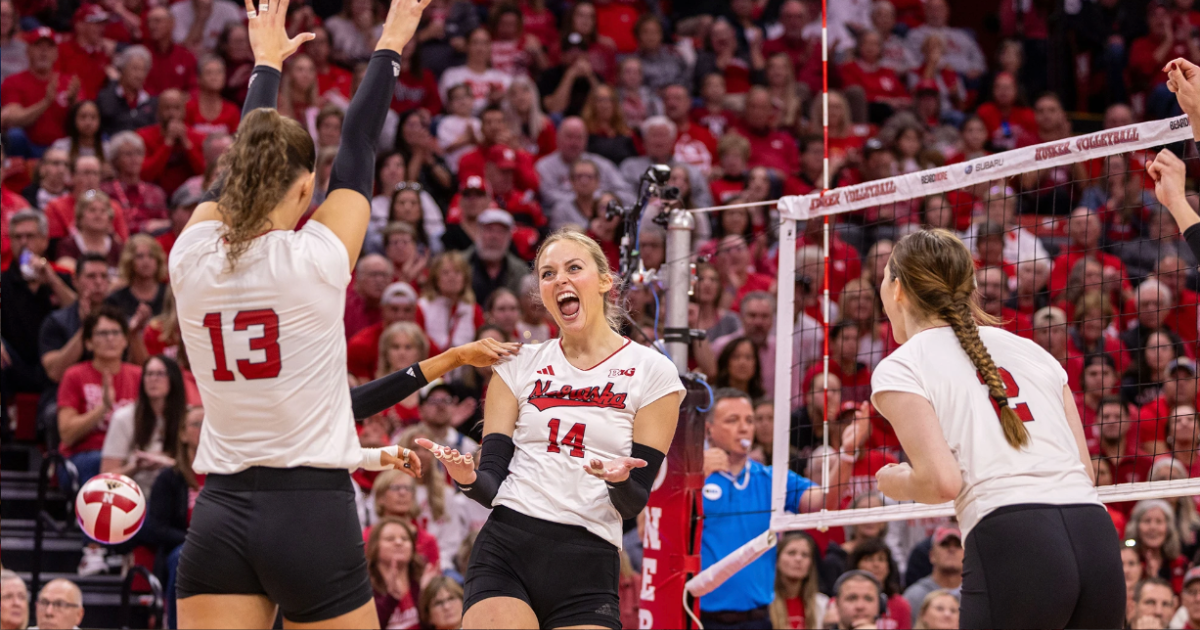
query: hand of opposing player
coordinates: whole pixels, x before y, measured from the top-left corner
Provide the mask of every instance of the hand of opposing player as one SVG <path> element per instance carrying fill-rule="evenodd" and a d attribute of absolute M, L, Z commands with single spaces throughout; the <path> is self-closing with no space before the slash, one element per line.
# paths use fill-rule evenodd
<path fill-rule="evenodd" d="M 290 0 L 259 0 L 259 7 L 254 7 L 255 0 L 245 0 L 245 7 L 249 18 L 247 28 L 256 65 L 266 65 L 282 72 L 282 64 L 305 43 L 316 38 L 313 33 L 301 33 L 293 38 L 287 35 L 287 11 Z"/>
<path fill-rule="evenodd" d="M 476 479 L 476 474 L 473 456 L 469 453 L 463 454 L 454 449 L 439 445 L 425 438 L 416 439 L 416 444 L 430 451 L 443 465 L 453 480 L 460 485 L 468 486 L 474 483 Z"/>
<path fill-rule="evenodd" d="M 1186 171 L 1184 163 L 1172 152 L 1163 148 L 1147 166 L 1147 171 L 1155 183 L 1155 194 L 1160 203 L 1166 207 L 1185 198 L 1185 187 Z"/>
<path fill-rule="evenodd" d="M 610 483 L 620 483 L 626 481 L 633 469 L 647 466 L 648 462 L 642 459 L 629 457 L 619 457 L 605 463 L 598 459 L 593 459 L 584 468 L 587 473 Z"/>
<path fill-rule="evenodd" d="M 1164 69 L 1168 76 L 1167 83 L 1168 89 L 1177 96 L 1181 108 L 1190 116 L 1200 114 L 1200 68 L 1189 60 L 1182 58 L 1177 58 L 1167 63 Z"/>
<path fill-rule="evenodd" d="M 420 460 L 416 452 L 405 448 L 401 448 L 400 453 L 400 457 L 393 456 L 385 450 L 381 452 L 381 464 L 385 466 L 390 465 L 393 469 L 398 470 L 415 478 L 420 478 L 422 475 L 422 469 Z"/>
<path fill-rule="evenodd" d="M 516 356 L 521 347 L 521 343 L 503 343 L 490 338 L 485 338 L 463 345 L 456 349 L 458 356 L 458 362 L 462 365 L 469 365 L 475 367 L 489 367 L 507 358 Z"/>

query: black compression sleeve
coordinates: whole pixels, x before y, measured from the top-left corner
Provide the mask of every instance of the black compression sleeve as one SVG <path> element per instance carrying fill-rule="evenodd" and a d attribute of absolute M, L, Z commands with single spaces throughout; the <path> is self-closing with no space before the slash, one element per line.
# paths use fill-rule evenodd
<path fill-rule="evenodd" d="M 243 119 L 257 108 L 277 109 L 278 96 L 281 80 L 281 72 L 267 66 L 260 65 L 255 67 L 249 80 L 248 91 L 242 112 Z"/>
<path fill-rule="evenodd" d="M 428 381 L 417 362 L 411 366 L 366 384 L 350 389 L 353 414 L 356 420 L 364 419 L 386 410 L 401 402 L 426 385 Z"/>
<path fill-rule="evenodd" d="M 1200 224 L 1194 224 L 1185 231 L 1185 238 L 1196 259 L 1200 261 Z"/>
<path fill-rule="evenodd" d="M 645 508 L 653 484 L 665 458 L 665 454 L 651 447 L 635 442 L 630 456 L 647 461 L 647 466 L 630 471 L 630 478 L 623 482 L 607 484 L 611 502 L 624 520 L 634 519 Z"/>
<path fill-rule="evenodd" d="M 488 508 L 492 508 L 492 502 L 502 483 L 509 474 L 509 465 L 513 457 L 515 448 L 511 436 L 498 433 L 493 433 L 484 437 L 480 450 L 476 481 L 470 486 L 458 486 L 467 497 Z"/>
<path fill-rule="evenodd" d="M 339 189 L 347 189 L 360 192 L 368 201 L 372 198 L 376 146 L 389 110 L 400 66 L 400 54 L 390 50 L 375 51 L 371 58 L 363 80 L 347 111 L 339 149 L 333 164 L 329 184 L 329 193 Z"/>

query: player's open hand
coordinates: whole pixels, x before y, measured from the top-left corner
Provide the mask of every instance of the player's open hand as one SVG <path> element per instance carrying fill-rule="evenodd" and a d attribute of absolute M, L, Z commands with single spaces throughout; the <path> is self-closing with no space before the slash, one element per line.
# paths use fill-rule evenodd
<path fill-rule="evenodd" d="M 420 478 L 422 475 L 421 461 L 416 453 L 410 449 L 405 448 L 401 448 L 399 452 L 399 457 L 393 456 L 385 450 L 381 452 L 381 464 L 385 466 L 390 466 L 394 469 L 405 473 L 414 478 Z"/>
<path fill-rule="evenodd" d="M 476 479 L 474 460 L 473 456 L 469 453 L 464 454 L 455 449 L 439 445 L 425 438 L 417 438 L 416 444 L 430 451 L 443 465 L 453 480 L 460 485 L 472 485 Z"/>
<path fill-rule="evenodd" d="M 503 360 L 516 356 L 521 348 L 521 343 L 503 343 L 490 338 L 484 338 L 456 348 L 458 364 L 463 365 L 468 365 L 479 368 L 491 366 Z"/>
<path fill-rule="evenodd" d="M 1155 182 L 1155 193 L 1160 203 L 1166 206 L 1184 199 L 1186 172 L 1185 165 L 1174 153 L 1167 149 L 1162 149 L 1147 166 L 1148 173 Z"/>
<path fill-rule="evenodd" d="M 389 49 L 399 53 L 414 35 L 420 22 L 423 12 L 433 0 L 391 0 L 388 14 L 382 28 L 382 34 L 377 45 L 377 50 L 385 50 Z"/>
<path fill-rule="evenodd" d="M 287 11 L 290 0 L 258 0 L 258 6 L 254 7 L 255 0 L 245 0 L 248 22 L 247 29 L 256 64 L 263 65 L 282 71 L 282 64 L 305 43 L 316 38 L 313 33 L 300 33 L 294 38 L 287 35 Z"/>
<path fill-rule="evenodd" d="M 1169 90 L 1176 95 L 1181 108 L 1190 117 L 1200 116 L 1200 67 L 1183 58 L 1177 58 L 1167 63 L 1164 69 L 1168 76 L 1167 85 Z M 1192 121 L 1194 125 L 1200 123 L 1200 121 Z"/>
<path fill-rule="evenodd" d="M 642 459 L 629 457 L 619 457 L 605 463 L 598 459 L 593 459 L 584 468 L 587 473 L 610 483 L 620 483 L 626 481 L 633 469 L 647 466 L 648 462 Z"/>

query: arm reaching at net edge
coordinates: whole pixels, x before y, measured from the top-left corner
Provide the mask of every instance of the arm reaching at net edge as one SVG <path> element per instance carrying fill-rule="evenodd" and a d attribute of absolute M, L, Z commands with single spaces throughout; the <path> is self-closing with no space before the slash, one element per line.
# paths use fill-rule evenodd
<path fill-rule="evenodd" d="M 1155 194 L 1160 203 L 1167 208 L 1177 223 L 1180 231 L 1184 236 L 1194 255 L 1200 259 L 1200 218 L 1187 199 L 1185 187 L 1186 171 L 1184 163 L 1169 150 L 1163 149 L 1147 167 L 1147 171 L 1155 182 Z"/>
<path fill-rule="evenodd" d="M 390 408 L 448 372 L 463 366 L 489 367 L 518 353 L 520 343 L 502 343 L 492 339 L 485 338 L 480 340 L 455 348 L 371 382 L 351 389 L 351 401 L 353 413 L 356 420 L 364 419 Z M 421 477 L 420 462 L 415 453 L 393 445 L 382 448 L 364 448 L 360 467 L 367 470 L 385 470 L 393 467 L 415 477 Z"/>

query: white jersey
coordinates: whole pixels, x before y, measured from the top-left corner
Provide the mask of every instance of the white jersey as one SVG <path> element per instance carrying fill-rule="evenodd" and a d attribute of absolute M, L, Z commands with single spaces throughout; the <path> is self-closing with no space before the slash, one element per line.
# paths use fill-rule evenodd
<path fill-rule="evenodd" d="M 257 238 L 241 257 L 233 273 L 228 273 L 226 249 L 220 236 L 221 222 L 209 221 L 192 226 L 180 236 L 170 255 L 170 274 L 183 338 L 207 414 L 194 467 L 200 473 L 232 474 L 254 466 L 281 468 L 306 467 L 356 469 L 362 457 L 355 429 L 346 379 L 346 345 L 343 324 L 345 298 L 350 276 L 347 249 L 329 228 L 312 220 L 299 231 L 271 231 Z"/>
<path fill-rule="evenodd" d="M 963 477 L 963 487 L 954 503 L 964 537 L 985 515 L 1002 506 L 1026 503 L 1053 504 L 1099 504 L 1098 496 L 1079 454 L 1077 443 L 1065 416 L 1063 390 L 1068 378 L 1060 364 L 1038 345 L 998 328 L 980 327 L 979 334 L 1006 383 L 1011 407 L 1025 422 L 1031 441 L 1019 451 L 1005 441 L 997 407 L 978 373 L 949 327 L 929 329 L 916 335 L 881 362 L 872 377 L 873 396 L 886 391 L 911 392 L 931 401 L 943 433 L 957 460 Z"/>
<path fill-rule="evenodd" d="M 513 438 L 515 452 L 506 478 L 493 501 L 528 516 L 559 523 L 580 526 L 620 548 L 622 540 L 622 519 L 610 500 L 605 482 L 586 473 L 584 467 L 592 457 L 604 461 L 632 455 L 634 418 L 640 409 L 668 395 L 685 391 L 674 364 L 663 355 L 626 339 L 624 346 L 608 358 L 587 371 L 576 368 L 565 359 L 559 340 L 523 346 L 514 360 L 496 365 L 495 373 L 511 390 L 519 402 L 519 414 Z"/>

